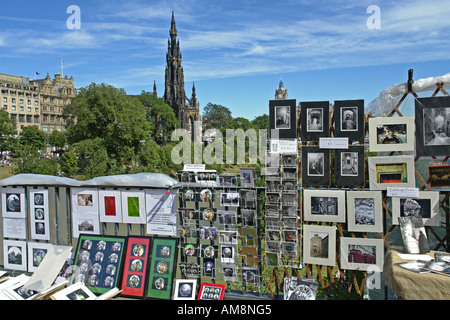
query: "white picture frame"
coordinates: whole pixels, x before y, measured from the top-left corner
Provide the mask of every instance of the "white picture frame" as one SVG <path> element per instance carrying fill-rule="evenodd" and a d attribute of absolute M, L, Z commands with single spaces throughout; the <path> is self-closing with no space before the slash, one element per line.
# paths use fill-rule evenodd
<path fill-rule="evenodd" d="M 369 118 L 368 126 L 369 134 L 369 152 L 377 152 L 398 151 L 405 152 L 414 151 L 415 145 L 415 116 L 403 116 L 399 117 L 396 116 L 392 117 L 379 117 Z M 383 133 L 379 132 L 382 130 Z"/>
<path fill-rule="evenodd" d="M 100 234 L 99 214 L 79 213 L 72 213 L 72 230 L 74 238 L 78 238 L 80 234 Z"/>
<path fill-rule="evenodd" d="M 384 256 L 384 243 L 383 239 L 362 238 L 346 237 L 340 237 L 340 264 L 342 269 L 347 270 L 367 271 L 371 270 L 375 270 L 379 272 L 383 272 Z"/>
<path fill-rule="evenodd" d="M 121 192 L 120 190 L 98 190 L 99 206 L 100 222 L 113 223 L 122 223 L 123 218 L 122 217 Z"/>
<path fill-rule="evenodd" d="M 368 164 L 369 184 L 370 190 L 387 190 L 388 187 L 415 188 L 415 172 L 414 155 L 402 155 L 400 156 L 382 156 L 368 157 Z"/>
<path fill-rule="evenodd" d="M 346 198 L 347 196 L 347 224 L 349 232 L 383 232 L 382 196 L 381 191 L 347 191 Z"/>
<path fill-rule="evenodd" d="M 4 268 L 10 270 L 27 271 L 27 241 L 12 240 L 4 239 L 3 242 L 4 264 Z"/>
<path fill-rule="evenodd" d="M 27 244 L 28 260 L 28 272 L 35 272 L 38 268 L 40 264 L 43 260 L 49 251 L 52 245 L 51 243 L 37 242 L 28 242 Z"/>
<path fill-rule="evenodd" d="M 428 213 L 429 211 L 429 216 L 424 217 L 424 215 L 418 212 L 418 214 L 422 216 L 424 226 L 440 226 L 441 222 L 439 202 L 439 191 L 419 191 L 419 197 L 392 197 L 392 225 L 399 225 L 398 217 L 403 216 L 402 212 L 404 209 L 404 205 L 409 201 L 408 210 L 424 210 Z M 425 203 L 421 204 L 424 199 Z"/>
<path fill-rule="evenodd" d="M 130 190 L 122 190 L 121 195 L 122 209 L 123 219 L 123 223 L 138 224 L 146 224 L 146 216 L 145 207 L 146 209 L 145 200 L 145 194 L 144 190 L 132 189 Z"/>
<path fill-rule="evenodd" d="M 176 236 L 177 232 L 176 196 L 176 193 L 163 189 L 145 189 L 146 221 L 146 233 L 154 235 Z"/>
<path fill-rule="evenodd" d="M 23 219 L 26 218 L 26 209 L 25 192 L 25 188 L 20 187 L 18 188 L 2 188 L 2 218 L 19 218 Z"/>
<path fill-rule="evenodd" d="M 311 264 L 332 266 L 336 265 L 336 226 L 304 225 L 303 227 L 303 262 L 307 264 Z M 321 244 L 326 240 L 326 246 Z M 326 250 L 322 250 L 322 247 L 326 247 Z"/>
<path fill-rule="evenodd" d="M 196 300 L 197 294 L 196 296 L 197 288 L 197 279 L 176 279 L 175 282 L 175 287 L 173 295 L 173 300 Z"/>
<path fill-rule="evenodd" d="M 36 240 L 50 240 L 49 220 L 49 216 L 48 189 L 31 189 L 29 192 L 29 223 L 30 227 L 31 239 Z"/>
<path fill-rule="evenodd" d="M 90 290 L 88 289 L 84 283 L 85 282 L 75 282 L 75 283 L 55 293 L 51 296 L 51 299 L 56 300 L 96 300 L 97 296 Z M 76 297 L 82 297 L 82 299 L 81 299 Z"/>
<path fill-rule="evenodd" d="M 72 212 L 76 213 L 89 214 L 99 214 L 98 197 L 98 190 L 95 188 L 80 188 L 71 188 Z"/>
<path fill-rule="evenodd" d="M 328 190 L 308 189 L 304 189 L 303 194 L 303 205 L 304 221 L 328 222 L 345 223 L 346 218 L 345 213 L 345 200 L 346 194 L 344 190 Z M 324 200 L 318 204 L 319 199 Z"/>

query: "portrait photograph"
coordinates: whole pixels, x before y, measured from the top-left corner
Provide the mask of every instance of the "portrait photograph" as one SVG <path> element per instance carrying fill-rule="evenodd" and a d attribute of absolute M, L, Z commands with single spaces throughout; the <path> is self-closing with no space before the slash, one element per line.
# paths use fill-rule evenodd
<path fill-rule="evenodd" d="M 348 231 L 353 232 L 382 232 L 383 228 L 382 205 L 382 196 L 381 191 L 346 191 L 347 203 L 347 219 Z"/>
<path fill-rule="evenodd" d="M 295 99 L 287 99 L 285 100 L 269 100 L 269 128 L 270 130 L 269 135 L 272 139 L 276 139 L 280 138 L 283 139 L 296 138 L 297 133 L 297 129 L 296 108 L 297 108 Z"/>
<path fill-rule="evenodd" d="M 349 237 L 340 237 L 340 261 L 342 269 L 349 270 L 368 271 L 370 267 L 376 266 L 378 271 L 382 272 L 384 261 L 384 244 L 383 239 L 357 238 Z"/>
<path fill-rule="evenodd" d="M 319 141 L 319 137 L 329 137 L 330 131 L 330 110 L 329 101 L 314 101 L 312 102 L 302 102 L 300 111 L 301 123 L 301 140 L 306 142 L 307 141 Z"/>
<path fill-rule="evenodd" d="M 415 99 L 416 148 L 416 156 L 445 156 L 450 154 L 450 96 L 435 96 L 437 97 L 419 98 Z"/>
<path fill-rule="evenodd" d="M 334 102 L 334 137 L 345 137 L 349 138 L 349 141 L 364 141 L 365 135 L 364 99 L 360 99 L 356 100 L 339 100 Z"/>
<path fill-rule="evenodd" d="M 369 151 L 374 152 L 401 151 L 409 152 L 407 151 L 414 151 L 415 141 L 415 116 L 404 116 L 400 117 L 394 116 L 392 117 L 379 117 L 369 118 Z"/>
<path fill-rule="evenodd" d="M 334 164 L 335 168 L 334 173 L 335 184 L 338 186 L 344 186 L 348 187 L 363 186 L 365 185 L 365 163 L 364 146 L 349 146 L 348 149 L 336 149 L 335 151 Z"/>
<path fill-rule="evenodd" d="M 330 149 L 320 149 L 314 146 L 306 146 L 302 148 L 302 186 L 329 186 L 331 183 L 330 156 Z"/>

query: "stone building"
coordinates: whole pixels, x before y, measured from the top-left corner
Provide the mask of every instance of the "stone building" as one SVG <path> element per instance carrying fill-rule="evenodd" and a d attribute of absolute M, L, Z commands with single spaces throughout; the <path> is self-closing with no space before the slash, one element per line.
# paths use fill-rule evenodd
<path fill-rule="evenodd" d="M 60 74 L 56 74 L 53 81 L 48 74 L 45 79 L 31 80 L 29 77 L 0 74 L 0 98 L 2 102 L 2 109 L 8 112 L 9 116 L 17 122 L 17 128 L 19 133 L 24 126 L 33 125 L 50 134 L 53 130 L 63 131 L 65 122 L 62 116 L 63 107 L 70 103 L 71 99 L 75 97 L 77 93 L 73 83 L 73 77 L 64 77 Z"/>

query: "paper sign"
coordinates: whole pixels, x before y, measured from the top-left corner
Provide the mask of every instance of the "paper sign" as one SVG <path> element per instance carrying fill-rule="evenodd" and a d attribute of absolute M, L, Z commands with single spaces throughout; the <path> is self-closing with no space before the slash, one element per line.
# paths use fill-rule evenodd
<path fill-rule="evenodd" d="M 184 164 L 183 171 L 194 171 L 205 170 L 205 164 Z"/>
<path fill-rule="evenodd" d="M 296 154 L 298 151 L 298 147 L 297 140 L 295 139 L 284 139 L 280 140 L 271 140 L 270 147 L 270 153 L 278 153 L 283 154 L 292 153 Z"/>
<path fill-rule="evenodd" d="M 410 188 L 392 187 L 388 187 L 387 190 L 387 196 L 392 197 L 402 197 L 415 198 L 419 197 L 419 188 Z"/>
<path fill-rule="evenodd" d="M 348 149 L 348 139 L 347 137 L 341 138 L 332 138 L 328 137 L 326 138 L 319 138 L 319 148 L 322 149 Z"/>

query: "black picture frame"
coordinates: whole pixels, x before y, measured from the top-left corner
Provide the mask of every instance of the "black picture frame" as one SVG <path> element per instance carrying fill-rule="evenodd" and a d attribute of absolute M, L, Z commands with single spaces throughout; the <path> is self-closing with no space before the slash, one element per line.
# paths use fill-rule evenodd
<path fill-rule="evenodd" d="M 359 99 L 357 100 L 339 100 L 334 102 L 334 137 L 348 137 L 349 141 L 364 141 L 365 137 L 365 129 L 364 106 L 364 99 Z"/>
<path fill-rule="evenodd" d="M 330 120 L 329 105 L 329 101 L 313 101 L 311 102 L 302 102 L 301 105 L 300 115 L 301 117 L 301 130 L 300 137 L 301 135 L 301 140 L 305 142 L 310 141 L 319 141 L 319 138 L 324 137 L 330 137 Z"/>
<path fill-rule="evenodd" d="M 439 97 L 415 98 L 415 113 L 416 135 L 416 156 L 445 156 L 450 154 L 450 96 L 443 96 Z"/>
<path fill-rule="evenodd" d="M 365 164 L 364 145 L 359 146 L 351 146 L 347 149 L 335 149 L 334 168 L 334 173 L 335 185 L 340 186 L 346 186 L 350 187 L 359 186 L 365 186 Z"/>
<path fill-rule="evenodd" d="M 296 99 L 284 99 L 282 100 L 269 100 L 269 119 L 270 123 L 269 127 L 271 131 L 269 135 L 272 138 L 277 138 L 272 135 L 273 130 L 278 130 L 278 138 L 284 139 L 297 138 L 297 120 L 296 103 Z"/>
<path fill-rule="evenodd" d="M 330 155 L 330 149 L 321 149 L 315 146 L 302 146 L 302 186 L 330 186 L 331 184 Z"/>

